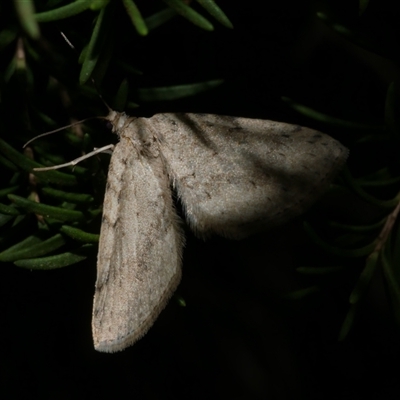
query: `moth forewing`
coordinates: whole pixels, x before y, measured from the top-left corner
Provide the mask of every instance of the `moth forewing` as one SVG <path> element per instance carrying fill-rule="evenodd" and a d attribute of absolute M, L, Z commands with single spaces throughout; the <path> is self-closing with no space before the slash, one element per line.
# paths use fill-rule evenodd
<path fill-rule="evenodd" d="M 273 121 L 220 116 L 207 114 L 157 114 L 150 119 L 153 130 L 160 134 L 162 142 L 162 152 L 168 166 L 172 180 L 185 209 L 188 221 L 193 230 L 201 236 L 217 233 L 232 238 L 241 238 L 258 231 L 283 223 L 289 219 L 304 212 L 326 189 L 332 179 L 345 162 L 348 152 L 346 148 L 329 136 L 308 128 Z"/>
<path fill-rule="evenodd" d="M 96 350 L 110 352 L 121 350 L 130 345 L 146 333 L 178 285 L 181 274 L 181 255 L 183 240 L 178 224 L 178 218 L 174 210 L 167 175 L 157 148 L 146 148 L 145 156 L 136 135 L 136 124 L 132 125 L 128 124 L 118 130 L 120 141 L 115 148 L 110 162 L 103 211 L 103 218 L 99 246 L 96 287 L 94 301 L 92 326 L 94 342 Z"/>

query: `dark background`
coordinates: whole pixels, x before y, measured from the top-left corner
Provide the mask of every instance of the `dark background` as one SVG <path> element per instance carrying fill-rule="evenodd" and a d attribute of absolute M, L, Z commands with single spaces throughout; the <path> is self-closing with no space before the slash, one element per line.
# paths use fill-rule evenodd
<path fill-rule="evenodd" d="M 74 266 L 52 271 L 29 271 L 10 264 L 2 264 L 0 299 L 2 317 L 1 388 L 4 398 L 84 399 L 99 398 L 174 399 L 228 398 L 233 399 L 398 399 L 399 333 L 391 315 L 381 271 L 377 271 L 364 301 L 358 311 L 354 327 L 344 342 L 338 342 L 338 333 L 348 309 L 348 298 L 365 260 L 339 261 L 312 244 L 303 231 L 301 218 L 283 227 L 237 243 L 216 237 L 204 243 L 186 229 L 187 241 L 183 259 L 183 280 L 177 292 L 147 335 L 132 347 L 117 354 L 100 354 L 93 350 L 90 325 L 95 276 L 96 255 Z M 168 86 L 221 78 L 226 82 L 216 89 L 185 99 L 144 104 L 130 114 L 145 115 L 167 111 L 203 112 L 278 120 L 312 127 L 328 133 L 350 148 L 349 168 L 360 174 L 385 162 L 387 149 L 356 145 L 361 133 L 327 124 L 296 112 L 280 99 L 284 96 L 328 115 L 365 124 L 383 124 L 385 100 L 388 85 L 399 78 L 396 16 L 390 2 L 371 1 L 364 14 L 358 16 L 358 1 L 327 1 L 233 2 L 220 0 L 219 4 L 235 26 L 233 31 L 214 23 L 215 32 L 206 32 L 178 17 L 143 38 L 139 37 L 121 8 L 116 10 L 114 56 L 100 89 L 110 104 L 122 80 L 127 79 L 131 88 L 129 100 L 139 102 L 135 92 L 138 87 Z M 15 83 L 10 87 L 3 83 L 2 116 L 2 137 L 19 147 L 28 134 L 17 135 L 21 114 L 33 104 L 47 113 L 61 126 L 73 117 L 80 118 L 107 113 L 100 101 L 78 88 L 79 58 L 58 35 L 62 29 L 79 50 L 89 39 L 94 15 L 89 10 L 82 15 L 58 22 L 41 25 L 43 40 L 41 44 L 30 43 L 40 54 L 39 61 L 26 58 L 34 80 L 29 93 Z M 325 278 L 330 284 L 321 286 L 319 278 L 302 276 L 294 268 L 310 265 L 346 265 L 343 273 Z M 336 203 L 328 198 L 308 213 L 307 218 L 324 218 L 338 207 L 349 212 L 350 206 L 342 198 Z M 59 91 L 49 89 L 48 75 L 56 76 L 68 94 L 68 101 L 62 101 Z M 285 298 L 287 294 L 307 287 L 317 287 L 310 295 L 297 300 Z M 128 75 L 114 60 L 123 61 L 141 70 L 143 75 Z M 2 53 L 2 72 L 16 49 L 11 44 Z M 355 35 L 351 39 L 331 29 L 333 23 L 345 26 Z M 107 133 L 92 139 L 97 147 L 110 139 Z M 154 11 L 149 5 L 136 1 L 144 16 Z M 39 133 L 45 129 L 32 118 L 32 132 Z M 330 17 L 326 24 L 315 15 L 322 10 Z M 362 46 L 353 39 L 358 35 L 364 39 Z M 179 306 L 179 297 L 185 299 L 186 307 Z"/>

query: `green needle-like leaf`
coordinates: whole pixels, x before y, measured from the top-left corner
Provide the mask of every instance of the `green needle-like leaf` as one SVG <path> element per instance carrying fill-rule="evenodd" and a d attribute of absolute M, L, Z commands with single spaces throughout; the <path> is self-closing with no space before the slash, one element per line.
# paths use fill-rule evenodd
<path fill-rule="evenodd" d="M 72 193 L 54 189 L 49 187 L 46 187 L 42 188 L 42 193 L 56 199 L 68 202 L 73 203 L 87 204 L 93 202 L 93 198 L 91 195 L 82 193 Z"/>
<path fill-rule="evenodd" d="M 329 221 L 329 226 L 333 228 L 339 229 L 352 233 L 366 233 L 375 231 L 382 228 L 386 221 L 386 216 L 385 218 L 381 220 L 376 223 L 368 225 L 349 225 L 340 223 L 333 221 Z"/>
<path fill-rule="evenodd" d="M 104 33 L 105 28 L 104 23 L 107 7 L 102 9 L 101 10 L 97 18 L 88 47 L 85 59 L 84 59 L 79 79 L 81 85 L 85 84 L 90 77 L 98 61 L 103 43 L 104 36 L 105 32 Z"/>
<path fill-rule="evenodd" d="M 133 0 L 122 0 L 122 1 L 131 20 L 137 32 L 142 36 L 146 36 L 148 33 L 148 29 L 144 20 L 139 10 Z"/>
<path fill-rule="evenodd" d="M 38 23 L 34 16 L 34 5 L 32 0 L 26 0 L 22 1 L 18 0 L 14 0 L 14 5 L 21 25 L 25 32 L 33 39 L 38 39 L 40 36 L 40 32 Z"/>
<path fill-rule="evenodd" d="M 145 18 L 145 22 L 148 29 L 152 30 L 164 24 L 170 20 L 177 15 L 177 13 L 174 9 L 170 8 L 166 8 L 166 9 L 160 11 L 154 14 L 149 17 Z"/>
<path fill-rule="evenodd" d="M 365 11 L 369 3 L 369 0 L 359 0 L 359 15 L 362 15 Z"/>
<path fill-rule="evenodd" d="M 209 31 L 213 31 L 214 29 L 213 25 L 207 20 L 186 4 L 179 0 L 164 0 L 165 3 L 179 14 L 194 24 L 201 28 Z"/>
<path fill-rule="evenodd" d="M 0 203 L 0 214 L 15 216 L 20 215 L 20 212 L 14 207 L 13 207 Z"/>
<path fill-rule="evenodd" d="M 129 91 L 129 83 L 125 78 L 121 83 L 116 94 L 114 98 L 113 104 L 115 109 L 118 110 L 125 110 L 128 99 Z"/>
<path fill-rule="evenodd" d="M 91 0 L 90 10 L 97 11 L 103 8 L 108 5 L 108 3 L 112 0 Z"/>
<path fill-rule="evenodd" d="M 382 200 L 378 199 L 364 191 L 357 181 L 353 179 L 348 169 L 345 166 L 342 171 L 342 176 L 354 191 L 358 195 L 367 202 L 384 209 L 391 209 L 397 206 L 400 200 L 400 194 L 396 195 L 393 199 L 389 200 Z"/>
<path fill-rule="evenodd" d="M 344 270 L 344 266 L 337 266 L 335 267 L 297 267 L 296 271 L 303 274 L 314 275 L 322 275 L 339 272 Z"/>
<path fill-rule="evenodd" d="M 11 201 L 13 201 L 16 205 L 21 207 L 28 211 L 47 217 L 54 218 L 61 221 L 80 221 L 85 220 L 85 214 L 79 211 L 70 210 L 59 207 L 51 206 L 29 200 L 22 197 L 10 194 L 8 196 Z"/>
<path fill-rule="evenodd" d="M 357 309 L 358 309 L 358 305 L 359 303 L 351 305 L 345 318 L 339 333 L 338 337 L 338 341 L 343 341 L 347 336 L 353 325 Z"/>
<path fill-rule="evenodd" d="M 12 216 L 10 215 L 1 214 L 0 212 L 0 227 L 4 226 L 6 224 L 15 217 Z M 3 240 L 1 237 L 0 242 Z"/>
<path fill-rule="evenodd" d="M 62 19 L 68 18 L 83 12 L 91 7 L 92 0 L 78 0 L 71 3 L 56 9 L 34 14 L 34 16 L 37 22 L 49 22 L 56 21 Z"/>
<path fill-rule="evenodd" d="M 234 28 L 232 24 L 226 15 L 218 6 L 213 0 L 196 0 L 202 7 L 208 11 L 210 15 L 211 15 L 219 22 L 226 27 L 230 28 Z"/>
<path fill-rule="evenodd" d="M 17 26 L 13 24 L 12 26 L 6 27 L 4 26 L 0 32 L 0 51 L 2 50 L 15 41 L 16 38 L 19 34 L 19 29 L 17 29 Z"/>
<path fill-rule="evenodd" d="M 318 292 L 321 290 L 319 286 L 313 286 L 311 287 L 310 287 L 291 292 L 285 295 L 284 298 L 292 300 L 299 300 L 310 295 Z"/>
<path fill-rule="evenodd" d="M 77 180 L 75 176 L 70 174 L 66 174 L 58 171 L 49 171 L 39 172 L 31 171 L 35 168 L 43 167 L 44 166 L 26 157 L 17 151 L 0 138 L 0 151 L 11 161 L 18 166 L 23 170 L 30 173 L 35 173 L 40 180 L 60 184 L 58 185 L 72 186 L 77 184 Z"/>
<path fill-rule="evenodd" d="M 365 267 L 360 276 L 350 296 L 349 300 L 350 304 L 354 304 L 358 302 L 362 297 L 365 293 L 368 288 L 373 275 L 376 269 L 377 264 L 380 252 L 375 251 L 367 258 Z"/>
<path fill-rule="evenodd" d="M 374 187 L 372 188 L 386 187 L 390 185 L 394 185 L 399 183 L 400 181 L 400 177 L 392 177 L 394 178 L 382 179 L 378 181 L 368 181 L 364 179 L 358 179 L 356 180 L 360 187 Z"/>
<path fill-rule="evenodd" d="M 281 97 L 282 101 L 284 101 L 290 107 L 301 114 L 306 116 L 314 120 L 318 121 L 334 126 L 342 128 L 348 128 L 361 130 L 365 130 L 382 131 L 385 127 L 382 125 L 371 124 L 367 124 L 344 120 L 327 115 L 308 107 L 294 101 L 287 97 Z"/>
<path fill-rule="evenodd" d="M 174 100 L 191 96 L 201 93 L 219 86 L 225 81 L 218 79 L 189 84 L 172 86 L 149 88 L 143 88 L 138 90 L 138 98 L 142 101 L 159 101 Z"/>
<path fill-rule="evenodd" d="M 56 250 L 64 245 L 65 241 L 64 237 L 60 234 L 56 234 L 56 235 L 46 240 L 33 240 L 34 236 L 27 239 L 20 243 L 16 245 L 11 247 L 0 254 L 0 261 L 6 262 L 15 261 L 23 259 L 28 259 L 36 257 L 45 255 Z"/>
<path fill-rule="evenodd" d="M 84 243 L 97 243 L 99 240 L 100 235 L 99 234 L 95 234 L 89 233 L 77 228 L 66 225 L 63 225 L 60 230 L 62 232 L 74 239 Z"/>
<path fill-rule="evenodd" d="M 5 196 L 18 190 L 19 186 L 10 186 L 12 187 L 7 187 L 3 189 L 0 190 L 0 198 L 5 197 Z"/>
<path fill-rule="evenodd" d="M 19 171 L 19 168 L 13 163 L 6 158 L 1 155 L 0 156 L 0 164 L 1 164 L 8 169 L 14 171 Z M 1 152 L 1 147 L 0 149 Z M 1 142 L 0 145 L 1 146 Z"/>
<path fill-rule="evenodd" d="M 36 235 L 31 235 L 20 242 L 7 249 L 0 253 L 0 261 L 5 261 L 9 259 L 9 257 L 11 261 L 17 259 L 14 255 L 23 250 L 26 248 L 29 248 L 43 242 L 43 239 Z"/>
<path fill-rule="evenodd" d="M 392 234 L 393 245 L 392 246 L 392 252 L 391 259 L 392 265 L 396 265 L 394 266 L 400 265 L 400 225 L 398 222 L 394 227 L 395 230 Z M 400 283 L 400 268 L 395 268 L 393 272 L 394 272 L 396 278 Z"/>
<path fill-rule="evenodd" d="M 327 252 L 338 256 L 345 257 L 355 257 L 353 258 L 362 257 L 368 255 L 373 251 L 376 245 L 376 241 L 373 242 L 363 247 L 354 249 L 345 249 L 333 246 L 329 244 L 322 239 L 317 234 L 314 230 L 309 223 L 305 222 L 303 223 L 304 229 L 313 241 L 315 243 L 322 248 Z"/>
<path fill-rule="evenodd" d="M 80 249 L 73 252 L 67 252 L 62 254 L 51 256 L 39 258 L 20 260 L 13 263 L 19 267 L 35 270 L 49 270 L 62 268 L 71 265 L 75 264 L 87 258 L 89 253 L 92 248 L 92 245 L 85 245 Z"/>
<path fill-rule="evenodd" d="M 394 269 L 395 264 L 393 262 L 393 258 L 391 261 L 389 258 L 389 246 L 385 246 L 382 252 L 381 260 L 382 268 L 389 292 L 393 309 L 393 313 L 396 321 L 400 328 L 400 283 L 397 278 L 399 274 L 396 275 Z"/>

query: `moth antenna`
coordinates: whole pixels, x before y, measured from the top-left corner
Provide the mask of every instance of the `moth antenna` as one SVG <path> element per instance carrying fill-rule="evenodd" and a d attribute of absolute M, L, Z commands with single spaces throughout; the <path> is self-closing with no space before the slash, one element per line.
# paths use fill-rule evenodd
<path fill-rule="evenodd" d="M 75 123 L 67 125 L 63 127 L 58 128 L 52 131 L 46 132 L 38 135 L 31 139 L 23 145 L 23 149 L 24 148 L 29 144 L 37 139 L 63 130 L 76 125 L 79 124 L 83 123 L 89 120 L 96 119 L 102 119 L 105 117 L 90 117 L 83 120 L 75 122 Z"/>
<path fill-rule="evenodd" d="M 92 76 L 91 78 L 90 78 L 96 90 L 97 94 L 101 100 L 108 110 L 110 113 L 112 110 L 112 109 L 104 99 L 100 93 L 100 92 L 96 83 L 96 82 Z M 63 38 L 70 47 L 75 51 L 76 51 L 75 47 L 69 40 L 65 34 L 61 31 L 60 32 L 60 33 Z"/>
<path fill-rule="evenodd" d="M 101 94 L 97 86 L 96 82 L 92 76 L 91 79 L 91 80 L 96 90 L 98 96 L 103 103 L 105 105 L 109 112 L 113 111 L 112 109 L 105 100 Z"/>
<path fill-rule="evenodd" d="M 62 164 L 49 167 L 37 168 L 32 169 L 38 172 L 43 171 L 56 170 L 64 167 L 73 166 L 86 159 L 98 154 L 114 148 L 114 145 L 106 145 L 91 152 L 87 154 L 77 158 L 67 163 Z M 55 133 L 84 122 L 95 119 L 101 119 L 106 120 L 106 117 L 96 116 L 98 117 L 91 117 L 60 128 L 55 129 L 55 130 L 38 135 L 30 140 L 24 144 L 23 148 L 35 140 L 42 137 Z M 109 111 L 110 112 L 112 111 L 111 107 L 107 103 L 102 96 L 99 91 L 94 78 L 91 77 L 91 80 L 100 99 Z M 76 51 L 74 45 L 70 42 L 65 34 L 61 30 L 60 33 L 63 38 L 72 50 Z"/>

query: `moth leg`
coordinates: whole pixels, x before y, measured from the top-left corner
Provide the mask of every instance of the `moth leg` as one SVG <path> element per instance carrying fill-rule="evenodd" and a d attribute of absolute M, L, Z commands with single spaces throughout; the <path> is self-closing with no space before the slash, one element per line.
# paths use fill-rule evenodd
<path fill-rule="evenodd" d="M 54 170 L 69 166 L 73 166 L 86 159 L 103 152 L 108 152 L 109 150 L 113 150 L 115 146 L 113 144 L 109 144 L 100 148 L 98 148 L 87 154 L 83 156 L 77 158 L 67 163 L 62 164 L 50 167 L 48 167 L 34 168 L 33 171 L 45 171 Z"/>

